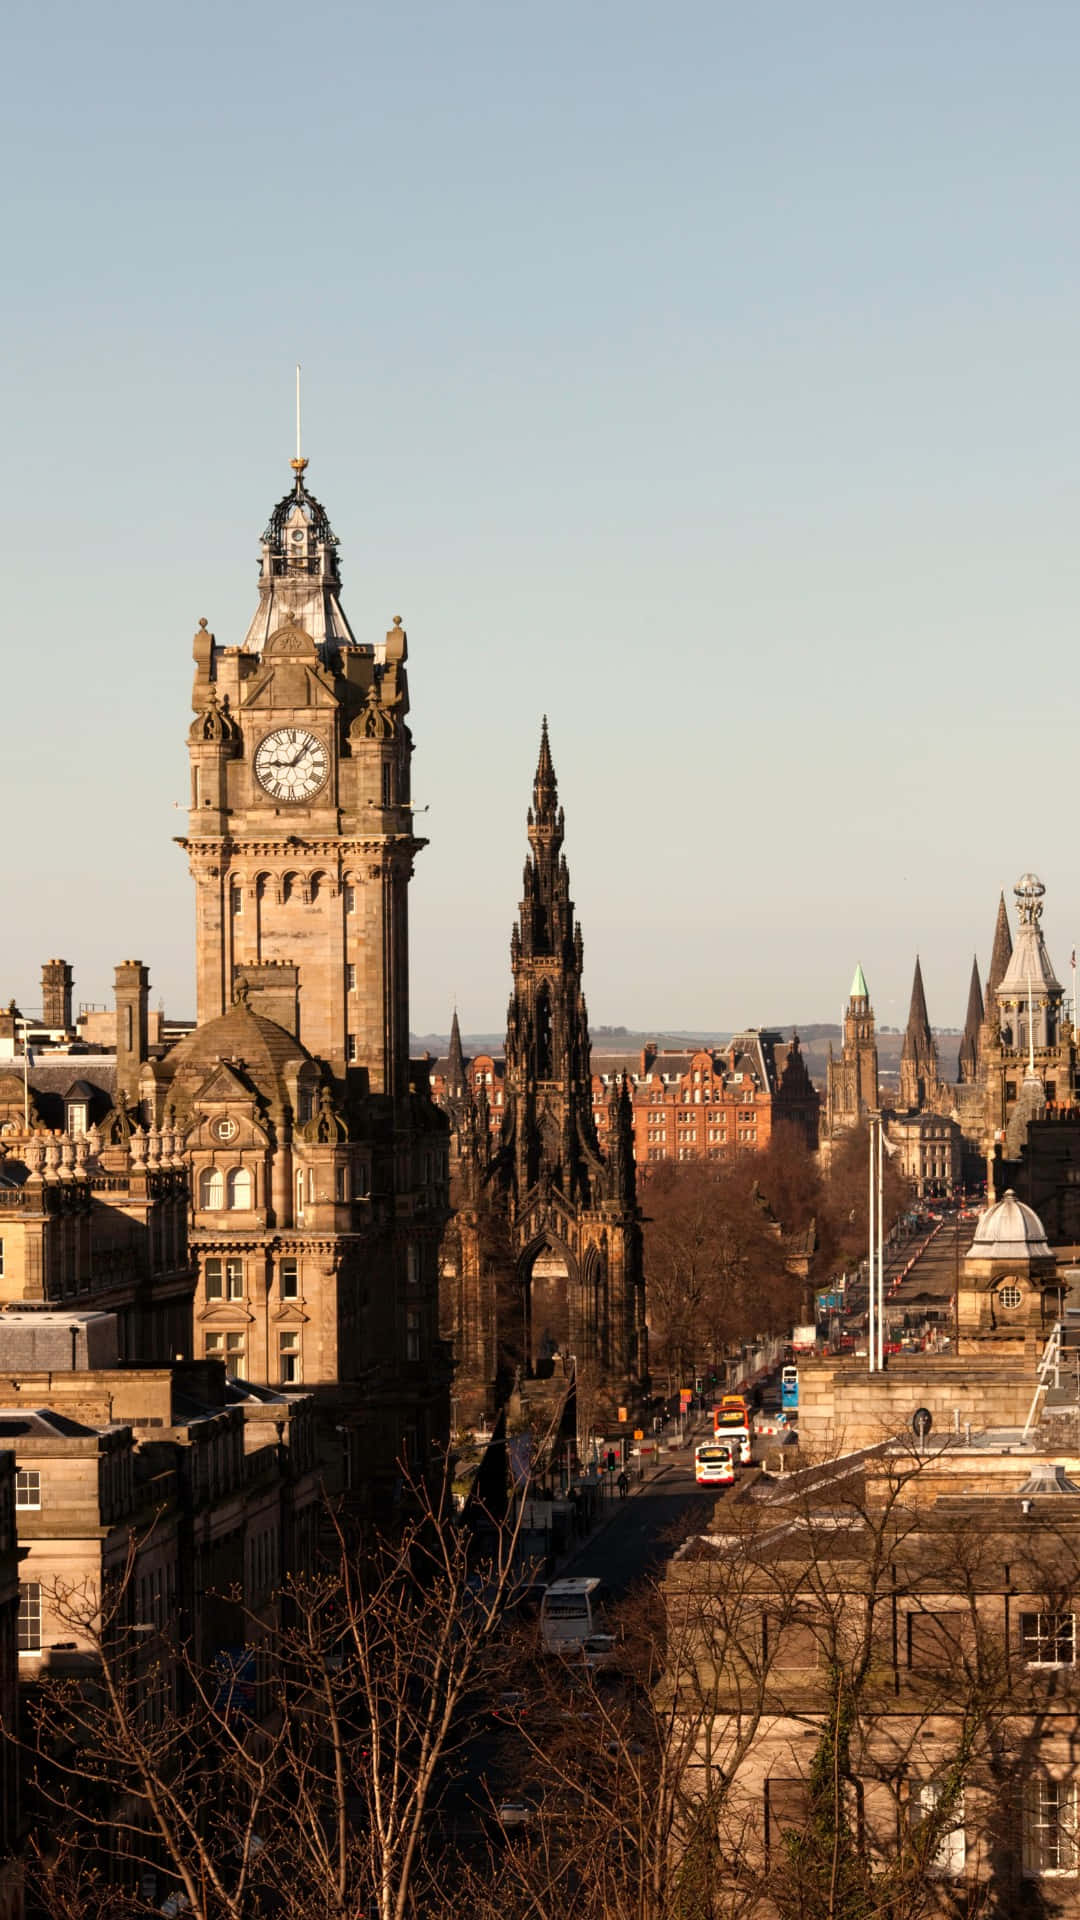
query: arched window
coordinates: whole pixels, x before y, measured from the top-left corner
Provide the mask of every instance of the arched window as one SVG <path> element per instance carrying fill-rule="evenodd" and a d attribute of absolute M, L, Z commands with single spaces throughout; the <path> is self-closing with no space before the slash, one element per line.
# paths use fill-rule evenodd
<path fill-rule="evenodd" d="M 250 1170 L 245 1167 L 238 1167 L 229 1172 L 227 1185 L 228 1195 L 228 1207 L 234 1209 L 250 1209 L 253 1204 L 252 1177 Z"/>
<path fill-rule="evenodd" d="M 204 1210 L 216 1210 L 224 1207 L 224 1183 L 221 1171 L 218 1167 L 209 1167 L 202 1170 L 199 1179 L 199 1207 Z"/>

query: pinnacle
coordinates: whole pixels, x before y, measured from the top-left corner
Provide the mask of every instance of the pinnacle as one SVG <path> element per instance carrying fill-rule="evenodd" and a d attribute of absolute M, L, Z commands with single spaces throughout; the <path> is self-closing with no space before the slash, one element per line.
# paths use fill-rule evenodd
<path fill-rule="evenodd" d="M 921 1042 L 925 1045 L 930 1044 L 931 1034 L 922 975 L 920 957 L 916 955 L 912 992 L 907 1025 L 907 1035 L 915 1042 Z"/>
<path fill-rule="evenodd" d="M 1003 890 L 1000 896 L 995 926 L 990 969 L 987 984 L 987 1003 L 991 1001 L 1006 972 L 1014 949 Z"/>
<path fill-rule="evenodd" d="M 977 1077 L 980 1032 L 984 1017 L 984 1006 L 977 957 L 974 955 L 965 1024 L 958 1057 L 958 1077 L 961 1082 L 973 1083 Z"/>
<path fill-rule="evenodd" d="M 534 784 L 534 806 L 537 814 L 553 811 L 557 798 L 557 783 L 550 748 L 546 713 L 543 717 L 539 754 Z"/>
<path fill-rule="evenodd" d="M 863 998 L 869 1001 L 869 993 L 861 963 L 857 963 L 850 993 L 850 999 Z"/>

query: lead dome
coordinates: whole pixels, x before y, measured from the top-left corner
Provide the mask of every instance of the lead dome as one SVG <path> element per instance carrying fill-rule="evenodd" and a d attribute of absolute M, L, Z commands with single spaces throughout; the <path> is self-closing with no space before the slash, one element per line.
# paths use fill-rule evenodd
<path fill-rule="evenodd" d="M 1035 1211 L 1017 1198 L 1014 1190 L 1009 1189 L 1001 1200 L 989 1207 L 979 1216 L 968 1258 L 1032 1260 L 1052 1257 L 1042 1222 Z"/>

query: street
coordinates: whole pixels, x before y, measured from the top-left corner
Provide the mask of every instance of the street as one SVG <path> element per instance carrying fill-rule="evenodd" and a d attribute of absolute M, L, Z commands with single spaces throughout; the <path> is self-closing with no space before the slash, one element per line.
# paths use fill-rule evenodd
<path fill-rule="evenodd" d="M 583 1544 L 571 1560 L 559 1570 L 560 1577 L 598 1576 L 614 1594 L 621 1597 L 635 1581 L 658 1569 L 684 1537 L 707 1526 L 718 1496 L 723 1495 L 724 1489 L 699 1489 L 693 1475 L 693 1445 L 706 1431 L 704 1424 L 687 1447 L 671 1457 L 671 1462 L 637 1492 L 614 1504 L 614 1513 L 601 1532 Z"/>

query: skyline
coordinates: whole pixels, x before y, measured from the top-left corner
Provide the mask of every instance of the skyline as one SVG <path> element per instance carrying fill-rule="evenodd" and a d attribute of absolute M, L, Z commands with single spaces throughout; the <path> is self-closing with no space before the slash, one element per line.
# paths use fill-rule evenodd
<path fill-rule="evenodd" d="M 412 1030 L 445 1032 L 454 999 L 470 1031 L 500 1030 L 541 712 L 549 713 L 593 1022 L 697 1030 L 762 1023 L 780 1006 L 807 1020 L 838 1020 L 855 961 L 865 967 L 879 1021 L 903 1026 L 918 949 L 934 1024 L 962 1025 L 973 949 L 985 978 L 997 898 L 1029 867 L 1046 882 L 1046 939 L 1064 984 L 1080 918 L 1069 774 L 1078 580 L 1074 526 L 1080 478 L 1075 362 L 1080 271 L 1064 244 L 1077 174 L 1072 94 L 1080 20 L 1063 7 L 912 7 L 901 20 L 838 4 L 810 20 L 792 3 L 759 20 L 705 6 L 554 9 L 539 23 L 481 6 L 341 9 L 189 9 L 182 20 L 151 21 L 125 1 L 90 19 L 64 4 L 12 23 L 13 71 L 49 71 L 49 90 L 22 89 L 7 118 L 14 286 L 3 375 L 8 442 L 1 497 L 8 552 L 7 884 L 20 906 L 8 936 L 6 994 L 36 1006 L 41 960 L 60 952 L 74 964 L 77 1000 L 108 1001 L 115 962 L 137 952 L 171 1014 L 193 1012 L 193 893 L 181 852 L 192 633 L 204 614 L 221 642 L 239 642 L 254 608 L 257 536 L 288 481 L 295 360 L 302 361 L 309 478 L 341 541 L 345 605 L 358 638 L 377 638 L 400 612 L 410 639 L 415 795 L 429 839 L 412 886 Z"/>

